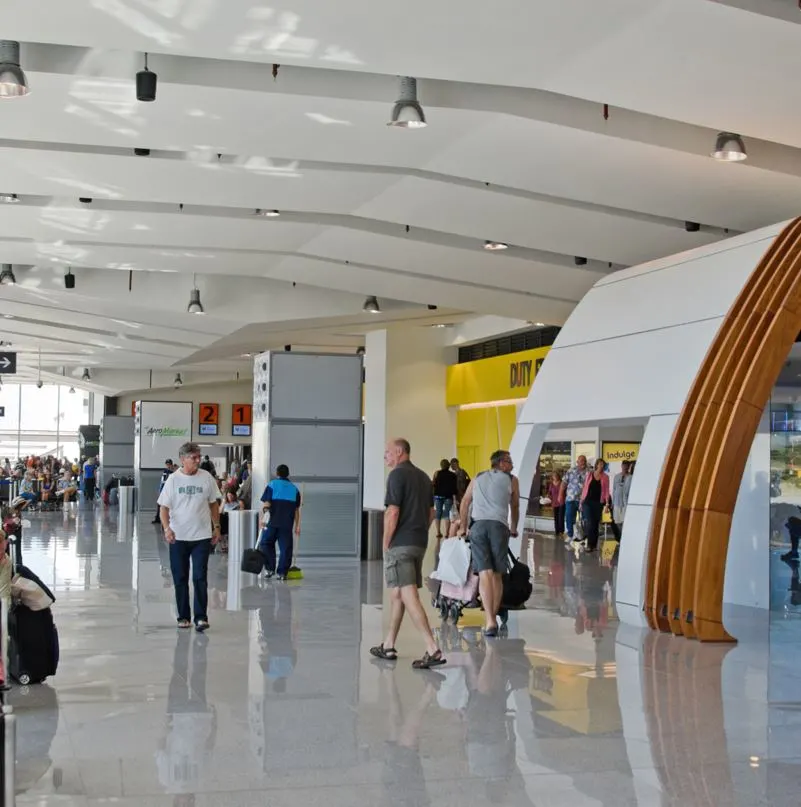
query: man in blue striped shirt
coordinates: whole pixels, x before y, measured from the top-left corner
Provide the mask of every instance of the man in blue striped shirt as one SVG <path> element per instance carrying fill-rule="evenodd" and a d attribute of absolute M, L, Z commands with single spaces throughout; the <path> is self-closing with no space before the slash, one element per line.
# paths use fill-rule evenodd
<path fill-rule="evenodd" d="M 264 511 L 269 511 L 269 523 L 263 531 L 258 548 L 265 555 L 265 569 L 266 577 L 270 578 L 277 572 L 279 580 L 286 580 L 288 572 L 292 564 L 293 548 L 293 535 L 300 535 L 300 518 L 301 496 L 300 491 L 289 478 L 289 470 L 287 465 L 281 463 L 276 470 L 277 478 L 270 481 L 261 497 Z M 276 542 L 280 551 L 280 559 L 276 568 Z"/>

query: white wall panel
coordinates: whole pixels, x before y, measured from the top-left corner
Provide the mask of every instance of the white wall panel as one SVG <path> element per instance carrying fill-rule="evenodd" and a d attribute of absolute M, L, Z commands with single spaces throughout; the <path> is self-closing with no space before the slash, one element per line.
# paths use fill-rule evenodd
<path fill-rule="evenodd" d="M 595 286 L 582 301 L 575 317 L 570 318 L 559 334 L 557 347 L 561 348 L 582 343 L 664 328 L 725 315 L 743 284 L 771 242 L 762 240 L 736 250 L 736 259 L 732 261 L 732 250 L 721 251 L 711 255 L 694 258 L 667 267 Z M 605 311 L 609 314 L 601 324 L 595 316 L 581 316 L 583 307 L 594 312 Z M 642 305 L 646 301 L 658 301 L 659 305 Z"/>
<path fill-rule="evenodd" d="M 677 414 L 655 416 L 650 419 L 646 429 L 640 449 L 630 491 L 629 505 L 636 504 L 649 505 L 653 503 L 662 470 L 666 453 L 678 418 Z"/>
<path fill-rule="evenodd" d="M 653 511 L 652 505 L 630 504 L 627 509 L 617 573 L 616 601 L 634 606 L 638 609 L 642 609 L 647 553 L 647 543 Z"/>
<path fill-rule="evenodd" d="M 635 418 L 650 414 L 674 413 L 680 411 L 699 366 L 717 330 L 720 320 L 707 320 L 658 331 L 653 331 L 614 338 L 551 351 L 541 370 L 521 414 L 520 423 L 547 422 L 553 424 Z"/>

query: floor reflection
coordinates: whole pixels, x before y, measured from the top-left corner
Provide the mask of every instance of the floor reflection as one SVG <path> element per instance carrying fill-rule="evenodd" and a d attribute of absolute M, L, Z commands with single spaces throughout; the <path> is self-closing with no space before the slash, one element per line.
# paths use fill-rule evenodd
<path fill-rule="evenodd" d="M 305 580 L 290 584 L 243 579 L 232 591 L 227 556 L 211 557 L 212 629 L 207 635 L 175 631 L 172 587 L 163 542 L 149 519 L 117 518 L 113 511 L 80 511 L 33 518 L 23 540 L 26 563 L 57 591 L 55 614 L 63 642 L 59 675 L 45 685 L 10 693 L 19 719 L 18 804 L 118 806 L 315 804 L 472 805 L 715 807 L 798 804 L 801 675 L 796 660 L 801 621 L 776 615 L 762 641 L 721 648 L 620 626 L 614 610 L 614 547 L 589 560 L 550 538 L 530 535 L 528 554 L 535 586 L 528 608 L 511 614 L 508 638 L 488 641 L 481 636 L 481 611 L 467 609 L 457 624 L 436 622 L 448 665 L 424 674 L 409 667 L 420 640 L 409 624 L 400 632 L 398 664 L 376 663 L 366 651 L 386 629 L 380 565 L 338 560 L 304 561 Z"/>

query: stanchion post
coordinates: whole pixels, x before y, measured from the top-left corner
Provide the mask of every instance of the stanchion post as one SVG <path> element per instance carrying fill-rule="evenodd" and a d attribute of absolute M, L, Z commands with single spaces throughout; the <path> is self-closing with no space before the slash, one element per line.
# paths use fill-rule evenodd
<path fill-rule="evenodd" d="M 15 807 L 15 773 L 16 751 L 16 717 L 11 706 L 0 706 L 2 724 L 2 747 L 0 751 L 2 755 L 2 777 L 0 781 L 0 787 L 2 787 L 2 807 Z"/>
<path fill-rule="evenodd" d="M 0 659 L 2 662 L 3 678 L 0 682 L 0 691 L 4 692 L 11 689 L 10 682 L 9 659 L 8 653 L 9 641 L 9 619 L 10 601 L 8 597 L 4 596 L 0 596 Z"/>

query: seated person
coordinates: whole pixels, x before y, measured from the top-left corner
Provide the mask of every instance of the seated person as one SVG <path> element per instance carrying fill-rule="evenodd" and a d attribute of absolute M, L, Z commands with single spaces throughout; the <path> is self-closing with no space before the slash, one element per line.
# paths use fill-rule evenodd
<path fill-rule="evenodd" d="M 19 496 L 26 501 L 26 506 L 30 504 L 35 503 L 38 499 L 38 495 L 35 490 L 34 476 L 32 471 L 27 471 L 20 483 L 19 492 Z"/>
<path fill-rule="evenodd" d="M 223 507 L 223 512 L 230 512 L 239 510 L 239 503 L 236 496 L 236 491 L 229 488 L 225 495 L 225 501 Z"/>
<path fill-rule="evenodd" d="M 66 503 L 70 501 L 73 496 L 77 493 L 77 484 L 73 478 L 70 468 L 65 468 L 62 472 L 61 478 L 58 480 L 56 493 L 56 497 L 62 499 Z"/>
<path fill-rule="evenodd" d="M 42 503 L 45 504 L 51 501 L 53 494 L 53 482 L 49 472 L 46 471 L 40 485 L 40 494 Z"/>

